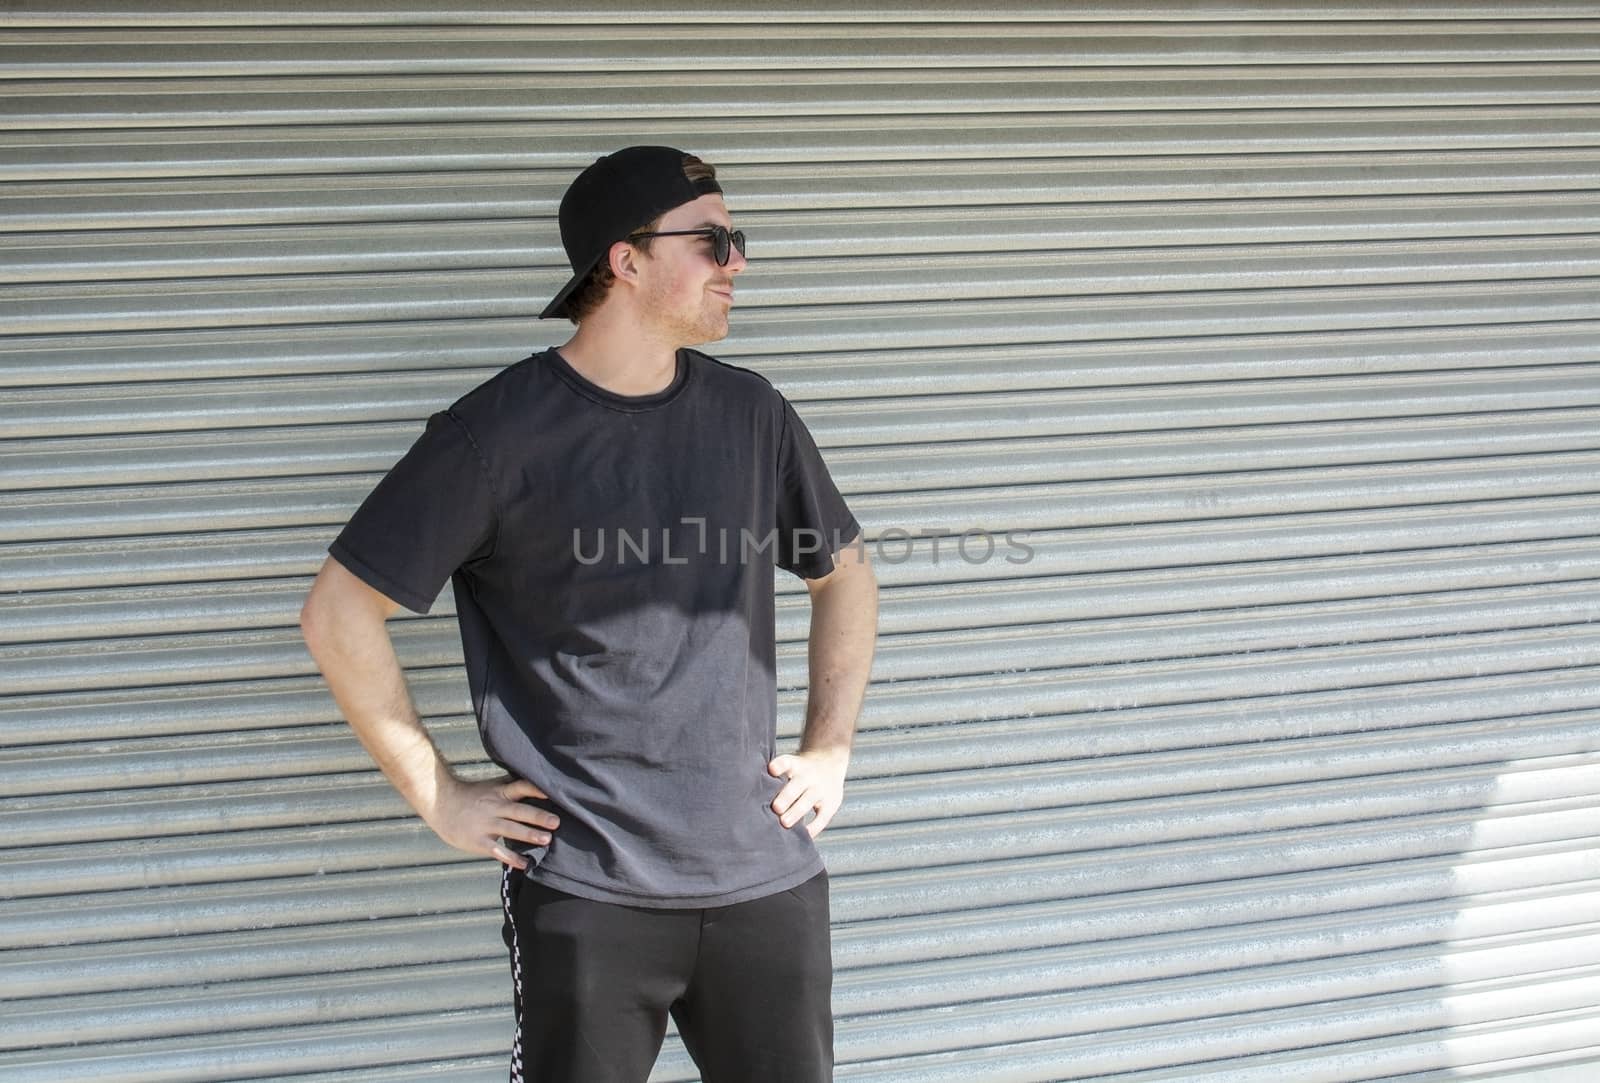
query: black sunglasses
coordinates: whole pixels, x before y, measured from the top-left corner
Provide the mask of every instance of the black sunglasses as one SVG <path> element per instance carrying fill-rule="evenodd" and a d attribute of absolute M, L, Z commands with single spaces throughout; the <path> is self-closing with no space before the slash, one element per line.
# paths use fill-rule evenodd
<path fill-rule="evenodd" d="M 725 227 L 719 225 L 695 229 L 668 231 L 649 231 L 630 234 L 627 239 L 647 237 L 690 235 L 711 236 L 713 256 L 718 266 L 726 266 L 731 255 L 730 246 L 737 249 L 742 257 L 745 253 L 745 233 L 741 230 L 728 231 Z"/>

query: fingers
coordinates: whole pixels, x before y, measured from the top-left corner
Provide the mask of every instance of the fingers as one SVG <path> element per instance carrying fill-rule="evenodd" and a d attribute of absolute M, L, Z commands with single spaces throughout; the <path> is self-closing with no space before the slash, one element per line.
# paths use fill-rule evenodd
<path fill-rule="evenodd" d="M 528 797 L 545 798 L 549 796 L 531 781 L 523 778 L 516 778 L 505 784 L 501 790 L 502 796 L 515 800 Z"/>
<path fill-rule="evenodd" d="M 527 860 L 518 855 L 507 846 L 503 839 L 496 839 L 490 847 L 488 853 L 503 864 L 525 871 L 528 865 Z"/>
<path fill-rule="evenodd" d="M 513 843 L 544 847 L 552 842 L 551 832 L 560 825 L 560 818 L 550 810 L 525 803 L 526 798 L 547 797 L 544 791 L 527 779 L 503 778 L 464 784 L 457 791 L 459 797 L 446 808 L 444 817 L 429 821 L 442 840 L 466 852 L 493 857 L 505 865 L 525 870 L 529 861 L 512 848 Z"/>
<path fill-rule="evenodd" d="M 512 802 L 495 810 L 504 819 L 513 821 L 520 824 L 552 831 L 560 825 L 560 818 L 548 810 L 516 802 Z"/>
<path fill-rule="evenodd" d="M 530 797 L 548 799 L 548 794 L 528 779 L 516 778 L 499 786 L 497 793 L 508 803 L 502 807 L 496 807 L 495 812 L 500 816 L 526 824 L 551 830 L 559 826 L 559 817 L 548 810 L 525 804 L 522 799 Z"/>
<path fill-rule="evenodd" d="M 772 802 L 772 809 L 780 815 L 806 791 L 803 784 L 797 780 L 791 779 L 779 790 Z"/>
<path fill-rule="evenodd" d="M 840 801 L 830 799 L 825 793 L 808 789 L 796 800 L 780 811 L 780 822 L 784 828 L 789 829 L 802 821 L 808 813 L 815 812 L 815 815 L 805 828 L 814 840 L 826 828 L 841 805 Z"/>
<path fill-rule="evenodd" d="M 769 773 L 787 780 L 770 805 L 785 829 L 791 829 L 812 813 L 816 814 L 805 827 L 813 840 L 826 828 L 842 803 L 842 777 L 834 779 L 827 769 L 820 769 L 803 756 L 786 755 L 773 758 L 768 765 Z"/>
<path fill-rule="evenodd" d="M 768 765 L 769 772 L 776 777 L 784 777 L 788 780 L 775 796 L 770 807 L 783 818 L 798 801 L 815 788 L 806 779 L 796 776 L 795 771 L 800 765 L 792 756 L 784 755 L 774 758 Z M 792 821 L 784 818 L 784 827 L 792 826 Z M 805 814 L 803 809 L 793 818 L 796 820 Z"/>
<path fill-rule="evenodd" d="M 499 840 L 513 839 L 539 846 L 550 845 L 553 836 L 548 832 L 537 830 L 516 821 L 505 819 L 497 822 L 491 829 L 499 831 Z"/>
<path fill-rule="evenodd" d="M 810 823 L 806 825 L 806 829 L 814 840 L 827 827 L 837 810 L 838 806 L 828 807 L 824 805 L 819 807 L 816 815 Z"/>
<path fill-rule="evenodd" d="M 779 798 L 774 800 L 772 807 L 779 816 L 782 826 L 786 828 L 791 827 L 803 817 L 810 807 L 803 802 L 804 795 L 796 795 L 785 800 L 784 795 L 780 794 Z"/>
<path fill-rule="evenodd" d="M 803 786 L 792 779 L 779 793 L 773 802 L 772 808 L 779 814 L 780 821 L 785 828 L 790 828 L 801 821 L 809 811 L 820 810 L 827 804 L 826 795 L 814 786 Z"/>

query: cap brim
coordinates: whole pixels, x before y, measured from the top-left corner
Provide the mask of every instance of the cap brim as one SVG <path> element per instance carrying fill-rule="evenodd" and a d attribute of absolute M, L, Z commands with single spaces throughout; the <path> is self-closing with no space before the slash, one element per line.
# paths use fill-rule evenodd
<path fill-rule="evenodd" d="M 547 319 L 566 316 L 565 307 L 568 299 L 581 283 L 584 276 L 574 275 L 565 285 L 539 315 L 538 319 Z"/>
<path fill-rule="evenodd" d="M 573 275 L 539 315 L 539 319 L 545 319 L 566 316 L 566 303 L 587 278 L 600 261 L 600 257 L 596 257 L 590 264 Z"/>

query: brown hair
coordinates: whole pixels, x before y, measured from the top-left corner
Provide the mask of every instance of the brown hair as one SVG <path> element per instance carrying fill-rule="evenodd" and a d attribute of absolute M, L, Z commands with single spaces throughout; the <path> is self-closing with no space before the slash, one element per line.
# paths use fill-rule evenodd
<path fill-rule="evenodd" d="M 577 324 L 601 305 L 616 281 L 609 264 L 609 259 L 603 258 L 584 281 L 569 297 L 565 306 L 565 315 L 572 323 Z M 683 156 L 684 175 L 692 182 L 706 179 L 715 180 L 716 168 L 690 153 Z M 639 251 L 649 253 L 655 238 L 645 237 L 628 242 Z M 650 232 L 659 228 L 663 214 L 639 228 L 639 232 Z"/>

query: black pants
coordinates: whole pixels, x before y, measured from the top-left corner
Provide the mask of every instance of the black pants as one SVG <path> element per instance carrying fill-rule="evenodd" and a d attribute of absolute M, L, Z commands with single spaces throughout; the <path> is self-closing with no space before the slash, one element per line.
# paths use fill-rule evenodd
<path fill-rule="evenodd" d="M 824 1083 L 833 1079 L 832 971 L 827 873 L 823 872 L 796 888 L 731 906 L 702 909 L 661 909 L 618 905 L 579 898 L 531 881 L 518 871 L 502 867 L 503 936 L 511 955 L 518 1029 L 511 1065 L 511 1083 L 645 1083 L 659 1053 L 670 1014 L 705 1083 Z"/>

